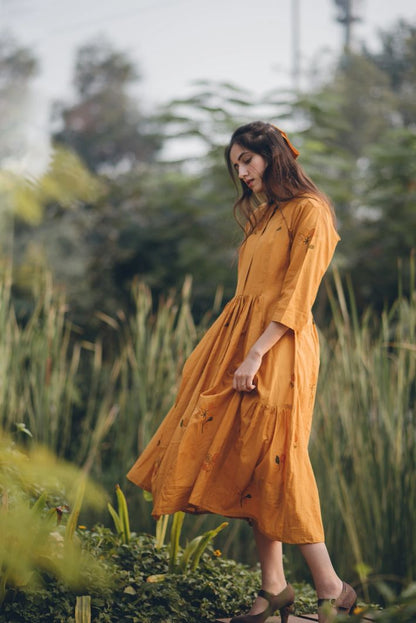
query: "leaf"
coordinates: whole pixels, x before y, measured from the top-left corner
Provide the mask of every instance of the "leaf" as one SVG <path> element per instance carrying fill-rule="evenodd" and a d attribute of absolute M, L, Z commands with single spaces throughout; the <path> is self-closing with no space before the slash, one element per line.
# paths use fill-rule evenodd
<path fill-rule="evenodd" d="M 153 574 L 155 575 L 148 576 L 146 580 L 146 582 L 151 583 L 157 583 L 165 581 L 165 580 L 167 576 L 166 574 Z"/>
<path fill-rule="evenodd" d="M 130 527 L 129 516 L 126 498 L 119 485 L 116 485 L 116 495 L 118 503 L 118 514 L 121 522 L 122 530 L 123 543 L 128 544 L 130 540 Z"/>
<path fill-rule="evenodd" d="M 31 432 L 26 426 L 23 422 L 21 422 L 15 424 L 16 428 L 18 431 L 23 433 L 32 438 L 33 438 L 33 436 Z"/>
<path fill-rule="evenodd" d="M 80 512 L 85 492 L 86 484 L 86 475 L 82 474 L 81 478 L 77 489 L 76 496 L 73 507 L 68 520 L 65 532 L 65 546 L 68 547 L 72 542 L 76 527 L 78 524 L 78 519 Z"/>
<path fill-rule="evenodd" d="M 118 537 L 122 534 L 123 530 L 121 521 L 119 516 L 113 506 L 109 503 L 108 502 L 107 507 L 113 520 Z"/>
<path fill-rule="evenodd" d="M 179 511 L 174 513 L 171 531 L 170 544 L 169 567 L 170 572 L 174 572 L 177 563 L 177 559 L 179 548 L 179 541 L 182 527 L 185 515 L 185 512 Z"/>
<path fill-rule="evenodd" d="M 185 548 L 181 559 L 180 568 L 185 573 L 188 562 L 196 550 L 204 535 L 196 536 Z"/>
<path fill-rule="evenodd" d="M 124 590 L 123 592 L 126 594 L 135 595 L 137 594 L 137 591 L 131 586 L 127 586 Z"/>
<path fill-rule="evenodd" d="M 199 563 L 201 557 L 206 548 L 211 540 L 222 530 L 229 525 L 228 522 L 223 522 L 215 529 L 209 531 L 204 534 L 196 549 L 192 557 L 191 571 L 194 571 L 197 567 Z"/>

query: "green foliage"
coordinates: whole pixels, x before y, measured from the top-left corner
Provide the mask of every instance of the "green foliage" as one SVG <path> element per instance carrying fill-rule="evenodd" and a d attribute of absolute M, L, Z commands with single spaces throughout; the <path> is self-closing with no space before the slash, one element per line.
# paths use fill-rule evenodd
<path fill-rule="evenodd" d="M 2 433 L 0 437 L 0 493 L 1 497 L 0 530 L 2 537 L 0 548 L 0 603 L 4 601 L 11 589 L 37 587 L 45 580 L 46 576 L 55 578 L 75 588 L 82 586 L 86 569 L 95 575 L 96 582 L 105 584 L 107 581 L 103 566 L 81 551 L 78 541 L 73 538 L 82 495 L 86 488 L 88 506 L 101 508 L 104 500 L 103 491 L 85 480 L 85 475 L 81 474 L 81 487 L 74 492 L 74 483 L 80 480 L 80 473 L 78 469 L 57 459 L 47 450 L 34 446 L 23 451 Z M 48 511 L 47 503 L 52 505 L 55 499 L 60 499 L 70 504 L 75 501 L 66 528 L 56 524 L 57 510 L 51 506 L 52 513 Z"/>
<path fill-rule="evenodd" d="M 129 517 L 126 499 L 119 485 L 116 485 L 116 494 L 118 506 L 118 513 L 110 503 L 108 505 L 108 509 L 113 519 L 117 534 L 121 539 L 123 544 L 128 544 L 130 540 L 130 528 Z"/>
<path fill-rule="evenodd" d="M 228 522 L 223 522 L 216 528 L 208 531 L 203 534 L 196 537 L 189 542 L 183 550 L 180 548 L 180 539 L 185 513 L 178 510 L 173 516 L 170 538 L 170 542 L 168 547 L 169 553 L 169 573 L 185 573 L 189 570 L 192 574 L 196 570 L 200 562 L 201 557 L 211 542 L 224 528 L 228 526 Z M 159 580 L 165 579 L 163 575 Z"/>
<path fill-rule="evenodd" d="M 14 431 L 16 426 L 29 429 L 35 440 L 46 445 L 59 455 L 73 460 L 100 476 L 104 473 L 108 486 L 123 477 L 128 465 L 132 463 L 149 439 L 154 426 L 162 419 L 174 399 L 176 384 L 183 364 L 198 337 L 189 306 L 190 282 L 186 281 L 180 300 L 173 295 L 162 301 L 157 309 L 150 292 L 142 283 L 134 287 L 135 313 L 127 319 L 123 315 L 115 319 L 101 313 L 100 318 L 114 337 L 110 363 L 105 362 L 101 339 L 90 342 L 74 334 L 66 320 L 66 301 L 61 291 L 54 289 L 47 273 L 35 283 L 34 307 L 21 324 L 16 321 L 16 310 L 11 301 L 12 280 L 10 271 L 6 270 L 0 283 L 0 366 L 3 382 L 0 381 L 0 421 L 5 430 Z M 110 452 L 105 442 L 110 429 L 113 433 Z"/>
<path fill-rule="evenodd" d="M 79 596 L 76 598 L 75 615 L 75 623 L 91 623 L 91 596 Z"/>
<path fill-rule="evenodd" d="M 78 524 L 79 515 L 84 498 L 86 486 L 86 476 L 84 473 L 79 480 L 78 484 L 75 499 L 72 508 L 71 512 L 68 518 L 65 530 L 64 542 L 65 550 L 69 550 L 72 548 L 74 537 L 75 531 Z"/>
<path fill-rule="evenodd" d="M 173 516 L 170 538 L 169 555 L 169 572 L 174 573 L 176 568 L 179 549 L 179 541 L 183 523 L 185 516 L 185 512 L 176 512 Z"/>
<path fill-rule="evenodd" d="M 31 50 L 22 46 L 4 29 L 0 35 L 0 131 L 2 139 L 0 147 L 0 163 L 9 158 L 16 158 L 16 154 L 21 152 L 23 139 L 21 128 L 28 101 L 28 88 L 30 80 L 36 75 L 38 63 Z"/>
<path fill-rule="evenodd" d="M 82 607 L 86 617 L 90 614 L 92 623 L 108 623 L 115 621 L 138 623 L 150 623 L 154 621 L 197 623 L 211 623 L 216 618 L 247 611 L 259 587 L 260 577 L 259 571 L 223 558 L 209 546 L 202 556 L 201 565 L 190 574 L 169 574 L 169 551 L 167 547 L 156 549 L 153 537 L 133 534 L 129 545 L 121 544 L 118 537 L 109 530 L 98 525 L 92 530 L 78 532 L 83 547 L 93 558 L 105 561 L 113 579 L 113 586 L 94 584 L 92 575 L 86 576 L 84 587 L 90 595 L 80 597 L 66 585 L 49 577 L 47 590 L 42 587 L 26 590 L 16 589 L 7 596 L 0 614 L 0 623 L 37 623 L 40 619 L 46 623 L 78 623 Z M 386 604 L 383 610 L 361 603 L 353 617 L 339 617 L 339 622 L 359 622 L 367 611 L 378 623 L 413 623 L 416 605 L 415 587 L 411 584 L 398 595 L 383 580 L 373 580 L 374 585 Z M 312 612 L 316 610 L 316 593 L 308 584 L 293 583 L 296 595 L 296 610 L 298 614 Z"/>
<path fill-rule="evenodd" d="M 100 344 L 93 345 L 94 358 L 89 357 L 88 343 L 71 345 L 71 330 L 66 321 L 66 303 L 64 294 L 52 286 L 50 275 L 45 273 L 32 283 L 34 290 L 34 308 L 27 315 L 24 324 L 18 324 L 16 310 L 11 301 L 12 279 L 10 267 L 6 269 L 0 278 L 0 364 L 2 381 L 0 385 L 0 423 L 3 428 L 12 431 L 15 425 L 26 426 L 32 433 L 36 441 L 45 445 L 59 455 L 68 457 L 70 448 L 74 440 L 72 427 L 76 410 L 81 401 L 80 361 L 83 357 L 83 365 L 90 369 L 92 382 L 95 383 L 96 368 L 100 363 Z M 100 392 L 100 409 L 92 414 L 87 409 L 84 420 L 86 437 L 77 446 L 78 452 L 72 456 L 79 463 L 86 462 L 88 455 L 93 455 L 101 439 L 95 435 L 88 434 L 88 418 L 94 417 L 95 433 L 105 434 L 105 424 L 112 405 L 108 405 Z M 90 401 L 97 397 L 90 386 Z"/>
<path fill-rule="evenodd" d="M 57 146 L 52 150 L 46 170 L 37 180 L 28 179 L 17 174 L 6 170 L 0 170 L 0 195 L 3 201 L 3 207 L 9 205 L 13 215 L 19 219 L 31 225 L 39 225 L 44 218 L 45 206 L 52 203 L 58 203 L 63 209 L 73 209 L 80 202 L 95 202 L 104 189 L 104 185 L 86 169 L 78 156 L 73 152 L 61 146 Z"/>
<path fill-rule="evenodd" d="M 409 257 L 415 246 L 416 216 L 416 166 L 414 156 L 416 148 L 416 133 L 414 129 L 395 128 L 384 132 L 377 143 L 368 150 L 369 162 L 363 173 L 367 189 L 366 198 L 367 204 L 361 208 L 360 227 L 355 237 L 359 246 L 353 262 L 361 268 L 357 273 L 354 280 L 355 289 L 361 297 L 371 297 L 375 301 L 387 301 L 390 293 L 397 290 L 397 267 L 400 266 L 400 284 L 403 294 L 408 296 L 411 288 L 411 277 Z M 362 299 L 357 302 L 361 308 Z"/>
<path fill-rule="evenodd" d="M 168 567 L 170 573 L 180 573 L 193 572 L 199 565 L 201 557 L 211 542 L 224 528 L 228 526 L 228 522 L 224 522 L 215 528 L 207 531 L 188 542 L 185 548 L 181 548 L 180 543 L 181 536 L 185 514 L 183 511 L 179 511 L 171 515 L 166 515 L 162 516 L 157 520 L 156 525 L 155 548 L 160 550 L 163 546 L 166 533 L 170 517 L 172 517 L 172 521 L 170 535 L 170 540 L 168 545 L 169 559 Z M 108 508 L 114 522 L 118 536 L 122 538 L 123 543 L 128 544 L 130 540 L 129 515 L 126 498 L 117 484 L 116 491 L 119 504 L 119 510 L 118 514 L 109 503 Z M 164 581 L 166 576 L 162 574 L 158 574 L 151 577 L 153 582 Z M 152 500 L 152 495 L 144 490 L 144 498 L 147 502 Z M 128 537 L 125 539 L 125 531 L 123 526 L 127 524 Z"/>
<path fill-rule="evenodd" d="M 85 575 L 84 594 L 81 598 L 65 584 L 49 576 L 47 589 L 42 586 L 23 590 L 17 588 L 7 595 L 0 616 L 0 623 L 37 623 L 40 619 L 46 623 L 75 623 L 79 620 L 81 605 L 93 623 L 109 623 L 115 621 L 138 623 L 150 623 L 155 620 L 168 622 L 205 623 L 211 622 L 216 618 L 247 611 L 258 589 L 260 581 L 259 571 L 223 558 L 209 547 L 205 550 L 198 568 L 187 574 L 169 574 L 169 551 L 167 547 L 156 549 L 154 537 L 133 534 L 129 545 L 121 544 L 119 538 L 109 530 L 99 525 L 92 530 L 79 531 L 79 537 L 83 548 L 92 558 L 101 560 L 106 565 L 113 579 L 112 586 L 95 583 L 92 573 Z M 386 609 L 380 610 L 361 604 L 360 613 L 348 618 L 339 617 L 339 621 L 361 621 L 362 614 L 369 610 L 376 621 L 383 623 L 412 623 L 416 604 L 414 586 L 410 585 L 398 596 L 382 581 L 377 581 L 378 592 L 386 602 Z M 292 582 L 296 595 L 296 613 L 314 612 L 316 607 L 316 592 L 308 585 Z M 91 600 L 89 605 L 86 591 Z"/>
<path fill-rule="evenodd" d="M 335 203 L 342 241 L 337 253 L 339 266 L 353 274 L 361 310 L 370 302 L 381 309 L 385 299 L 392 303 L 396 295 L 394 272 L 397 251 L 408 256 L 412 245 L 407 239 L 414 226 L 412 215 L 407 212 L 403 220 L 387 207 L 392 193 L 397 203 L 403 195 L 408 206 L 413 204 L 412 192 L 400 175 L 401 148 L 406 148 L 404 134 L 412 134 L 415 121 L 416 82 L 414 69 L 416 50 L 414 26 L 402 22 L 381 36 L 377 50 L 344 54 L 325 74 L 325 81 L 296 97 L 287 93 L 251 94 L 233 84 L 197 82 L 190 97 L 174 100 L 156 110 L 152 117 L 144 115 L 128 90 L 139 74 L 130 59 L 103 40 L 94 40 L 79 49 L 74 70 L 76 101 L 61 103 L 54 112 L 61 126 L 55 135 L 60 144 L 75 151 L 78 157 L 101 177 L 90 176 L 104 191 L 90 197 L 85 191 L 86 174 L 63 176 L 62 201 L 56 192 L 46 207 L 39 205 L 33 185 L 18 184 L 22 213 L 33 222 L 44 219 L 37 227 L 18 224 L 14 246 L 16 263 L 27 268 L 37 262 L 53 266 L 58 280 L 66 284 L 71 298 L 71 317 L 90 328 L 95 308 L 112 315 L 128 308 L 131 283 L 138 274 L 158 294 L 180 286 L 186 274 L 194 275 L 194 306 L 199 318 L 221 283 L 228 298 L 235 285 L 234 259 L 240 237 L 231 214 L 234 192 L 224 166 L 223 149 L 233 129 L 241 123 L 261 116 L 299 131 L 297 141 L 301 149 L 301 164 Z M 384 180 L 382 199 L 374 193 L 373 181 Z M 66 209 L 68 191 L 76 192 L 79 184 L 79 196 L 70 201 L 72 210 Z M 390 161 L 386 177 L 381 148 Z M 17 60 L 11 67 L 21 67 L 22 76 L 31 77 Z M 78 182 L 69 188 L 68 182 L 76 177 Z M 384 281 L 386 266 L 393 267 Z M 362 268 L 368 264 L 371 268 L 363 275 Z"/>
<path fill-rule="evenodd" d="M 416 394 L 416 290 L 413 283 L 410 299 L 402 298 L 379 316 L 369 310 L 360 318 L 355 307 L 352 290 L 348 289 L 347 299 L 338 277 L 334 282 L 338 293 L 330 292 L 335 329 L 321 336 L 322 361 L 311 447 L 312 460 L 321 493 L 327 541 L 341 574 L 347 575 L 358 564 L 362 576 L 363 562 L 376 572 L 396 575 L 410 581 L 416 575 L 415 552 L 411 546 L 416 502 L 416 451 L 412 433 L 416 424 L 415 398 Z M 343 539 L 338 538 L 343 529 Z"/>
<path fill-rule="evenodd" d="M 415 298 L 401 298 L 380 316 L 370 310 L 361 318 L 354 304 L 350 288 L 348 304 L 338 279 L 335 292 L 329 291 L 334 324 L 321 335 L 322 353 L 321 372 L 311 449 L 317 479 L 320 485 L 328 545 L 341 572 L 349 579 L 356 573 L 361 580 L 366 580 L 363 562 L 377 573 L 388 572 L 410 579 L 414 573 L 414 552 L 409 545 L 416 499 L 413 475 L 416 469 L 411 431 L 414 426 L 415 368 L 414 334 L 416 323 Z M 73 345 L 75 365 L 64 323 L 64 304 L 48 288 L 40 297 L 39 308 L 48 310 L 46 316 L 39 312 L 23 326 L 17 325 L 10 301 L 10 280 L 1 287 L 0 305 L 2 378 L 9 379 L 0 388 L 3 393 L 2 414 L 4 424 L 14 431 L 14 426 L 30 428 L 33 421 L 33 435 L 67 454 L 74 445 L 79 459 L 110 487 L 112 481 L 121 479 L 158 426 L 173 401 L 182 363 L 206 325 L 195 325 L 189 307 L 189 283 L 178 302 L 172 297 L 160 302 L 156 312 L 149 290 L 143 286 L 136 287 L 136 313 L 130 319 L 103 317 L 119 341 L 111 366 L 105 365 L 100 342 Z M 236 558 L 248 560 L 253 548 L 250 530 L 241 522 L 233 521 L 227 533 L 217 535 L 219 547 Z M 130 484 L 125 490 L 137 529 L 153 530 L 146 504 Z M 216 527 L 215 519 L 209 516 L 184 525 L 189 542 Z M 57 445 L 51 431 L 74 430 L 76 421 L 80 443 L 71 443 L 77 436 L 71 431 L 64 445 Z M 168 519 L 162 519 L 158 525 L 158 548 L 162 548 Z M 49 370 L 59 370 L 59 374 L 49 376 L 50 382 L 45 386 L 43 379 Z M 68 397 L 52 409 L 49 405 L 58 396 Z M 111 445 L 106 444 L 111 425 Z M 341 525 L 344 539 L 339 540 Z"/>
<path fill-rule="evenodd" d="M 394 27 L 381 33 L 381 48 L 375 52 L 365 51 L 372 60 L 388 77 L 392 89 L 397 95 L 398 109 L 403 126 L 408 127 L 413 125 L 416 114 L 415 94 L 416 90 L 415 58 L 416 54 L 416 29 L 415 25 L 400 19 Z"/>
<path fill-rule="evenodd" d="M 361 623 L 368 620 L 378 623 L 413 623 L 416 615 L 416 587 L 415 583 L 411 583 L 398 594 L 396 594 L 389 584 L 381 579 L 372 581 L 378 593 L 383 599 L 385 603 L 383 609 L 370 605 L 366 605 L 356 608 L 352 616 L 343 616 L 337 617 L 337 623 Z"/>
<path fill-rule="evenodd" d="M 380 311 L 386 303 L 392 304 L 397 296 L 397 258 L 408 258 L 414 245 L 415 214 L 414 207 L 414 139 L 416 78 L 414 70 L 416 55 L 416 29 L 410 24 L 399 22 L 394 28 L 382 34 L 379 48 L 374 52 L 364 52 L 343 55 L 332 73 L 326 75 L 324 83 L 305 93 L 294 102 L 293 110 L 303 128 L 300 136 L 302 165 L 334 203 L 342 240 L 337 251 L 338 267 L 352 276 L 358 305 L 361 312 L 370 304 Z"/>
<path fill-rule="evenodd" d="M 101 37 L 79 48 L 75 63 L 74 81 L 77 92 L 76 101 L 71 105 L 57 104 L 55 108 L 55 117 L 61 121 L 63 127 L 54 135 L 57 141 L 74 149 L 93 172 L 105 169 L 110 172 L 118 166 L 123 170 L 130 170 L 138 162 L 151 160 L 159 146 L 159 141 L 150 133 L 146 117 L 140 113 L 138 105 L 128 93 L 129 88 L 138 78 L 137 70 L 125 54 L 115 51 L 109 42 Z"/>
<path fill-rule="evenodd" d="M 156 547 L 159 548 L 163 546 L 167 530 L 169 520 L 170 516 L 168 515 L 163 515 L 157 520 L 156 525 Z"/>
<path fill-rule="evenodd" d="M 198 569 L 188 575 L 168 573 L 168 548 L 156 549 L 153 537 L 133 534 L 129 545 L 121 545 L 118 538 L 107 529 L 97 526 L 95 530 L 79 532 L 83 547 L 96 559 L 106 560 L 115 583 L 112 588 L 92 585 L 86 590 L 91 597 L 92 619 L 93 623 L 116 621 L 149 623 L 153 621 L 197 622 L 206 623 L 218 617 L 247 609 L 259 584 L 259 574 L 238 563 L 217 556 L 209 549 L 205 551 Z M 0 621 L 36 623 L 40 620 L 49 623 L 73 621 L 76 593 L 50 579 L 47 592 L 42 589 L 35 591 L 17 591 L 4 603 Z M 158 574 L 167 576 L 164 582 L 155 583 L 147 580 Z"/>

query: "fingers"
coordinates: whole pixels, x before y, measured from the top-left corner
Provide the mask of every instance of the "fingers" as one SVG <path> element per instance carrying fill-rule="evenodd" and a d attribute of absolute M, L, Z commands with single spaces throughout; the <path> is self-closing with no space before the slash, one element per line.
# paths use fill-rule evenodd
<path fill-rule="evenodd" d="M 257 387 L 253 382 L 253 376 L 245 376 L 247 375 L 242 376 L 235 374 L 233 380 L 233 388 L 238 391 L 250 392 Z"/>

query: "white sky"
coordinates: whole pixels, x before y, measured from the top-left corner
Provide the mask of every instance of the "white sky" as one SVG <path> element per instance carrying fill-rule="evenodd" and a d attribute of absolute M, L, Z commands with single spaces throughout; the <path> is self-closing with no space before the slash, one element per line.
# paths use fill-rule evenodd
<path fill-rule="evenodd" d="M 0 0 L 0 20 L 4 29 L 14 32 L 20 43 L 32 46 L 41 63 L 41 73 L 37 82 L 38 88 L 48 99 L 68 95 L 75 48 L 100 33 L 108 36 L 115 46 L 127 52 L 138 64 L 142 74 L 141 92 L 144 103 L 150 105 L 184 95 L 193 79 L 226 80 L 260 94 L 276 87 L 289 86 L 292 61 L 291 42 L 291 8 L 295 0 Z M 336 8 L 333 0 L 297 0 L 300 7 L 300 41 L 303 84 L 307 81 L 306 71 L 314 57 L 323 50 L 339 52 L 342 46 L 343 29 L 334 19 Z M 388 28 L 400 17 L 416 23 L 416 0 L 355 0 L 356 11 L 363 20 L 353 28 L 356 42 L 365 40 L 374 47 L 378 30 Z"/>
<path fill-rule="evenodd" d="M 21 150 L 10 166 L 38 174 L 46 164 L 48 157 L 48 131 L 50 102 L 55 99 L 68 99 L 71 95 L 71 81 L 75 49 L 100 34 L 105 35 L 116 48 L 126 52 L 138 66 L 142 76 L 139 86 L 139 94 L 143 108 L 150 109 L 156 104 L 187 95 L 191 81 L 203 79 L 231 82 L 259 95 L 276 88 L 291 87 L 292 55 L 292 8 L 297 1 L 300 8 L 299 30 L 302 74 L 301 87 L 307 87 L 311 63 L 317 58 L 331 60 L 342 50 L 344 29 L 335 21 L 336 9 L 334 0 L 0 0 L 0 31 L 12 32 L 21 44 L 30 47 L 40 62 L 40 73 L 33 85 L 32 107 L 26 110 L 17 132 L 23 136 Z M 372 49 L 376 44 L 378 31 L 388 29 L 401 17 L 416 24 L 416 0 L 355 0 L 354 7 L 362 21 L 354 26 L 354 42 L 366 41 Z"/>

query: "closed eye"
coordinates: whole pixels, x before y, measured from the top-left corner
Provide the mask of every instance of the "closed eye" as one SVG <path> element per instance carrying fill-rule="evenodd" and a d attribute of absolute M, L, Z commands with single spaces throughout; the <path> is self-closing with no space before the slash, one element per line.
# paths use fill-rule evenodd
<path fill-rule="evenodd" d="M 245 158 L 242 162 L 247 165 L 251 163 L 252 157 Z M 238 164 L 235 164 L 234 167 L 235 171 L 238 173 Z"/>

